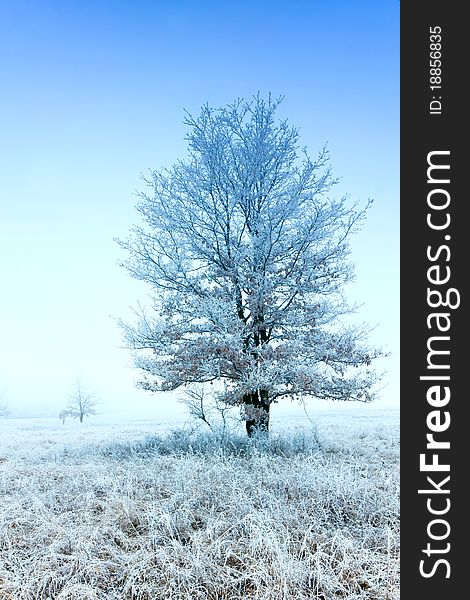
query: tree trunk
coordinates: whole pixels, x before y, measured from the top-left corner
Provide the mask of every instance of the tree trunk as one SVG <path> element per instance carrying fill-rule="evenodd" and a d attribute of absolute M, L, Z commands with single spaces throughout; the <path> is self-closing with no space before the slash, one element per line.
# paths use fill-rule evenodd
<path fill-rule="evenodd" d="M 267 390 L 259 390 L 249 394 L 245 394 L 243 398 L 243 402 L 245 406 L 247 416 L 246 425 L 246 432 L 250 437 L 257 432 L 267 434 L 269 429 L 269 418 L 270 404 Z"/>
<path fill-rule="evenodd" d="M 81 424 L 83 421 L 83 415 L 80 415 L 79 419 Z"/>

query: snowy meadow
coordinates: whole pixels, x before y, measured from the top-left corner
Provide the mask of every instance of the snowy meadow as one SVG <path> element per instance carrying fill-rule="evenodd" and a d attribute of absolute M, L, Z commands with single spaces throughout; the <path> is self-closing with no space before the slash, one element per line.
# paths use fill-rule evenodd
<path fill-rule="evenodd" d="M 1 419 L 0 424 L 0 600 L 67 599 L 208 599 L 217 600 L 268 599 L 355 599 L 394 600 L 399 599 L 399 411 L 357 405 L 312 412 L 310 422 L 305 415 L 273 414 L 270 438 L 248 439 L 241 429 L 222 436 L 183 422 L 94 417 L 83 423 L 53 419 Z"/>

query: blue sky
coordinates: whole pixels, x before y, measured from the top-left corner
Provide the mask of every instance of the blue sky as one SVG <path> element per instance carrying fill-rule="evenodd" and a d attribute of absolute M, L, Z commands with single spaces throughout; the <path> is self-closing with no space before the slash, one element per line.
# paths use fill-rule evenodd
<path fill-rule="evenodd" d="M 335 174 L 341 178 L 337 194 L 349 193 L 352 200 L 376 199 L 362 232 L 352 240 L 357 279 L 348 294 L 363 305 L 356 319 L 378 324 L 370 338 L 374 344 L 385 345 L 393 354 L 377 366 L 388 371 L 380 404 L 399 405 L 399 6 L 397 0 L 369 1 L 214 2 L 24 1 L 0 1 L 0 73 L 2 88 L 0 99 L 0 267 L 2 284 L 0 298 L 0 391 L 17 414 L 37 414 L 60 409 L 77 375 L 98 394 L 107 410 L 153 405 L 158 400 L 133 387 L 134 373 L 113 317 L 126 317 L 139 300 L 145 300 L 147 289 L 116 265 L 123 254 L 112 238 L 123 236 L 137 220 L 135 190 L 142 189 L 141 172 L 170 165 L 185 154 L 183 107 L 196 114 L 204 102 L 217 107 L 258 92 L 286 96 L 279 111 L 301 130 L 301 141 L 313 155 L 327 141 Z"/>

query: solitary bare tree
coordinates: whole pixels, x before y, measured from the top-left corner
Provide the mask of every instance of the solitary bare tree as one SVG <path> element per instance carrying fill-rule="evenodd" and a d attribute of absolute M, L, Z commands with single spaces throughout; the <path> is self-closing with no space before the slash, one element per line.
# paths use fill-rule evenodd
<path fill-rule="evenodd" d="M 61 423 L 65 424 L 66 419 L 69 414 L 67 410 L 63 409 L 64 410 L 61 410 L 59 414 L 59 419 L 63 422 Z"/>
<path fill-rule="evenodd" d="M 68 416 L 79 419 L 80 423 L 82 423 L 85 417 L 96 414 L 96 408 L 97 402 L 95 394 L 91 392 L 83 385 L 79 379 L 77 379 L 75 385 L 74 390 L 69 397 L 67 406 L 65 410 L 61 412 L 60 416 L 65 422 L 65 417 Z"/>
<path fill-rule="evenodd" d="M 367 367 L 382 352 L 365 346 L 366 327 L 348 326 L 342 318 L 354 310 L 343 297 L 342 287 L 353 279 L 353 268 L 348 259 L 350 235 L 357 231 L 369 207 L 348 206 L 347 198 L 333 199 L 328 195 L 336 182 L 331 173 L 327 149 L 323 148 L 314 161 L 298 146 L 299 130 L 275 118 L 280 100 L 263 99 L 258 95 L 250 102 L 239 101 L 217 111 L 206 105 L 197 119 L 187 113 L 189 156 L 168 170 L 154 171 L 146 181 L 152 194 L 141 193 L 137 208 L 145 225 L 133 228 L 130 238 L 118 242 L 131 254 L 125 265 L 133 277 L 149 283 L 155 295 L 151 310 L 139 309 L 137 324 L 122 324 L 128 344 L 134 350 L 135 364 L 142 372 L 141 386 L 150 390 L 175 390 L 181 386 L 222 380 L 216 387 L 219 401 L 242 406 L 248 435 L 257 428 L 268 431 L 270 405 L 282 397 L 311 396 L 325 399 L 370 401 L 378 376 Z"/>

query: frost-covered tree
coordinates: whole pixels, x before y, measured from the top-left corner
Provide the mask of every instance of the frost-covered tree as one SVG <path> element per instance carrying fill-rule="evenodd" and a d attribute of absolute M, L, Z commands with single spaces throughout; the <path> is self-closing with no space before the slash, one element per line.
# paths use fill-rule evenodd
<path fill-rule="evenodd" d="M 85 417 L 96 414 L 96 408 L 97 402 L 95 394 L 91 392 L 83 385 L 79 379 L 77 379 L 75 384 L 74 391 L 69 395 L 68 402 L 66 409 L 61 412 L 59 416 L 65 420 L 66 416 L 79 419 L 80 423 L 82 423 Z"/>
<path fill-rule="evenodd" d="M 139 309 L 136 325 L 123 324 L 128 345 L 134 350 L 135 364 L 142 372 L 141 386 L 149 390 L 172 390 L 192 384 L 222 381 L 213 388 L 219 401 L 242 406 L 249 436 L 257 428 L 268 430 L 270 405 L 283 397 L 311 396 L 322 399 L 370 401 L 377 377 L 368 367 L 381 352 L 365 346 L 366 327 L 347 326 L 343 317 L 354 310 L 342 295 L 343 286 L 353 279 L 353 268 L 348 258 L 350 237 L 358 228 L 371 202 L 361 209 L 347 205 L 347 198 L 334 199 L 328 194 L 336 182 L 331 173 L 328 152 L 324 147 L 314 161 L 298 145 L 298 129 L 275 117 L 280 101 L 258 96 L 250 102 L 239 101 L 218 110 L 205 105 L 197 119 L 187 113 L 189 156 L 169 169 L 154 172 L 145 180 L 152 193 L 141 193 L 137 208 L 145 224 L 134 227 L 128 239 L 119 241 L 131 256 L 124 264 L 134 278 L 147 282 L 153 290 L 154 303 L 150 310 Z"/>
<path fill-rule="evenodd" d="M 66 419 L 69 415 L 68 411 L 64 409 L 62 410 L 61 410 L 59 414 L 59 419 L 63 422 L 61 423 L 65 424 Z"/>

